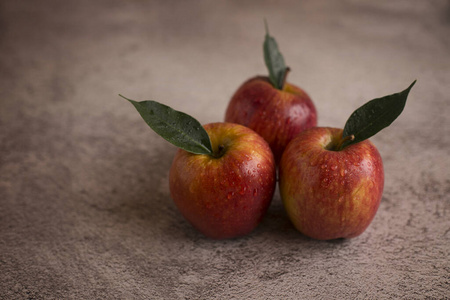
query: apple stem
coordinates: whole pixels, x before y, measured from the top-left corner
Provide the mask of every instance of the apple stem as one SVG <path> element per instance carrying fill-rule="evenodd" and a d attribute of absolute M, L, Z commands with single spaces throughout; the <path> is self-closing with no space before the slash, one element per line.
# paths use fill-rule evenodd
<path fill-rule="evenodd" d="M 336 147 L 337 151 L 343 150 L 342 149 L 342 147 L 345 142 L 351 140 L 349 141 L 353 141 L 355 138 L 354 134 L 349 136 L 344 137 L 346 138 L 341 138 L 341 139 Z"/>
<path fill-rule="evenodd" d="M 213 157 L 218 158 L 222 157 L 224 153 L 225 146 L 222 144 L 221 143 L 218 147 L 218 151 L 214 153 L 213 152 Z"/>
<path fill-rule="evenodd" d="M 286 67 L 286 68 L 283 79 L 282 80 L 281 90 L 283 90 L 285 85 L 288 74 L 291 70 L 289 67 Z"/>

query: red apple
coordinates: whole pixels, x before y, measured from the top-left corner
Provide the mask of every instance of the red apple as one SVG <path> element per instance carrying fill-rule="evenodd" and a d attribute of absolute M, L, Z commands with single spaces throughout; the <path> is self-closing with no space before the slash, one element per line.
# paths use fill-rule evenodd
<path fill-rule="evenodd" d="M 171 196 L 183 216 L 198 230 L 208 237 L 216 239 L 221 239 L 237 237 L 248 234 L 260 223 L 270 204 L 274 191 L 276 182 L 275 178 L 276 168 L 272 153 L 266 141 L 252 130 L 238 124 L 222 123 L 212 123 L 204 126 L 211 140 L 213 154 L 195 154 L 179 149 L 173 161 L 169 178 Z"/>
<path fill-rule="evenodd" d="M 252 129 L 262 136 L 269 144 L 274 154 L 275 160 L 278 163 L 284 150 L 287 145 L 297 134 L 306 129 L 313 127 L 317 125 L 317 113 L 314 105 L 307 93 L 300 88 L 286 82 L 287 75 L 291 69 L 285 65 L 283 56 L 278 49 L 278 45 L 274 38 L 269 35 L 268 26 L 266 22 L 266 34 L 263 46 L 264 61 L 269 72 L 269 77 L 259 76 L 250 79 L 241 85 L 231 99 L 226 111 L 225 120 L 227 122 L 242 124 Z"/>
<path fill-rule="evenodd" d="M 321 240 L 326 240 L 340 238 L 353 238 L 364 232 L 374 218 L 380 204 L 384 185 L 384 175 L 382 159 L 377 149 L 368 139 L 392 123 L 403 111 L 409 92 L 416 82 L 415 80 L 409 87 L 401 92 L 378 98 L 369 101 L 354 111 L 347 121 L 343 129 L 318 127 L 309 129 L 301 133 L 289 143 L 282 156 L 279 168 L 280 176 L 280 191 L 284 206 L 291 221 L 298 230 L 309 237 Z"/>
<path fill-rule="evenodd" d="M 303 132 L 296 137 L 287 147 L 282 157 L 280 165 L 280 192 L 286 210 L 290 219 L 296 228 L 305 235 L 315 239 L 324 240 L 340 238 L 352 238 L 358 236 L 368 227 L 375 215 L 379 206 L 382 195 L 384 183 L 383 163 L 380 154 L 372 143 L 368 140 L 357 143 L 338 151 L 337 146 L 342 137 L 342 129 L 316 127 Z"/>
<path fill-rule="evenodd" d="M 236 91 L 231 100 L 226 111 L 225 120 L 227 122 L 242 124 L 252 129 L 262 136 L 269 144 L 274 154 L 276 161 L 279 162 L 282 154 L 288 143 L 297 135 L 304 130 L 313 127 L 317 125 L 317 113 L 314 105 L 307 93 L 297 86 L 285 82 L 282 90 L 275 88 L 271 83 L 268 77 L 257 76 L 251 79 L 246 82 Z"/>
<path fill-rule="evenodd" d="M 197 229 L 206 236 L 216 239 L 234 238 L 250 233 L 260 222 L 268 209 L 275 189 L 276 179 L 276 167 L 273 155 L 267 142 L 254 131 L 241 125 L 229 123 L 214 123 L 203 126 L 194 118 L 184 113 L 152 100 L 138 102 L 120 95 L 134 106 L 147 124 L 162 137 L 171 143 L 180 148 L 174 158 L 169 174 L 169 185 L 171 195 L 176 205 L 184 217 Z"/>

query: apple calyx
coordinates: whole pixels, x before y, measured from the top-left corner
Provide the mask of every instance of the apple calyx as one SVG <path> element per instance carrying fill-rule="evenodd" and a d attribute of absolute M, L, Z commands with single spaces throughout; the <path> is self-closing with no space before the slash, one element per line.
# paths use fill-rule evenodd
<path fill-rule="evenodd" d="M 285 64 L 283 56 L 278 49 L 278 46 L 276 40 L 270 36 L 268 27 L 266 19 L 265 21 L 264 19 L 266 32 L 265 39 L 263 45 L 263 50 L 265 63 L 269 72 L 269 78 L 272 85 L 279 90 L 283 90 L 284 85 L 286 80 L 287 74 L 290 70 Z"/>
<path fill-rule="evenodd" d="M 341 152 L 347 146 L 361 142 L 371 137 L 390 125 L 402 112 L 405 106 L 409 92 L 416 82 L 415 79 L 410 86 L 401 92 L 374 99 L 369 101 L 354 111 L 349 118 L 346 123 L 343 130 L 342 137 L 335 147 L 331 147 Z"/>
<path fill-rule="evenodd" d="M 200 123 L 196 119 L 189 115 L 173 109 L 168 106 L 152 100 L 142 101 L 138 102 L 127 98 L 119 94 L 119 96 L 129 101 L 137 110 L 146 123 L 160 136 L 179 148 L 194 154 L 201 154 L 210 155 L 214 157 L 221 157 L 224 153 L 224 145 L 219 146 L 219 151 L 214 153 L 209 135 Z"/>

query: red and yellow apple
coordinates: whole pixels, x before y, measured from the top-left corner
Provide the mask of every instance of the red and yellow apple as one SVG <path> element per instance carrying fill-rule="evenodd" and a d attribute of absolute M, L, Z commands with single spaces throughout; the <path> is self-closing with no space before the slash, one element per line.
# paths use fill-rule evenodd
<path fill-rule="evenodd" d="M 317 114 L 315 106 L 306 92 L 293 84 L 285 83 L 281 90 L 274 87 L 271 83 L 268 77 L 259 76 L 248 80 L 236 91 L 231 100 L 226 111 L 225 118 L 225 122 L 237 123 L 251 128 L 264 138 L 269 144 L 278 163 L 284 150 L 288 143 L 297 135 L 304 130 L 313 127 L 317 125 Z"/>
<path fill-rule="evenodd" d="M 179 149 L 175 156 L 170 171 L 169 180 L 171 196 L 181 213 L 195 228 L 208 237 L 216 239 L 222 239 L 242 236 L 251 232 L 259 224 L 266 212 L 272 200 L 276 182 L 275 176 L 276 168 L 273 155 L 266 141 L 251 129 L 237 124 L 225 123 L 213 123 L 203 126 L 210 138 L 213 154 L 195 154 Z"/>
<path fill-rule="evenodd" d="M 324 240 L 340 238 L 353 238 L 364 232 L 373 219 L 379 206 L 382 195 L 384 183 L 384 176 L 382 159 L 376 148 L 368 139 L 348 146 L 340 150 L 338 146 L 342 138 L 343 129 L 316 127 L 303 132 L 290 142 L 283 155 L 280 164 L 280 192 L 285 209 L 295 228 L 305 235 L 315 239 Z"/>

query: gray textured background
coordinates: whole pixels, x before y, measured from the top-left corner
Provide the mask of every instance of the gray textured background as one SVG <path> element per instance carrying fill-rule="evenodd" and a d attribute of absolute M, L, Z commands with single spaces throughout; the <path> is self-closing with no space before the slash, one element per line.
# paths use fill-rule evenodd
<path fill-rule="evenodd" d="M 410 298 L 450 298 L 450 174 L 449 170 L 450 128 L 449 116 L 450 87 L 450 1 L 205 1 L 0 1 L 0 299 L 185 299 Z M 354 109 L 370 99 L 400 91 L 417 79 L 403 114 L 393 125 L 372 139 L 384 159 L 386 181 L 383 199 L 377 215 L 365 234 L 351 240 L 324 242 L 309 239 L 296 232 L 288 220 L 277 194 L 264 221 L 251 235 L 236 240 L 216 241 L 207 239 L 190 227 L 175 208 L 168 191 L 168 170 L 176 149 L 147 128 L 133 107 L 116 94 L 121 93 L 136 100 L 155 99 L 193 115 L 203 123 L 222 120 L 228 100 L 243 81 L 257 74 L 267 74 L 262 57 L 263 17 L 267 19 L 291 70 L 289 81 L 304 88 L 311 96 L 319 111 L 319 125 L 341 127 Z"/>

